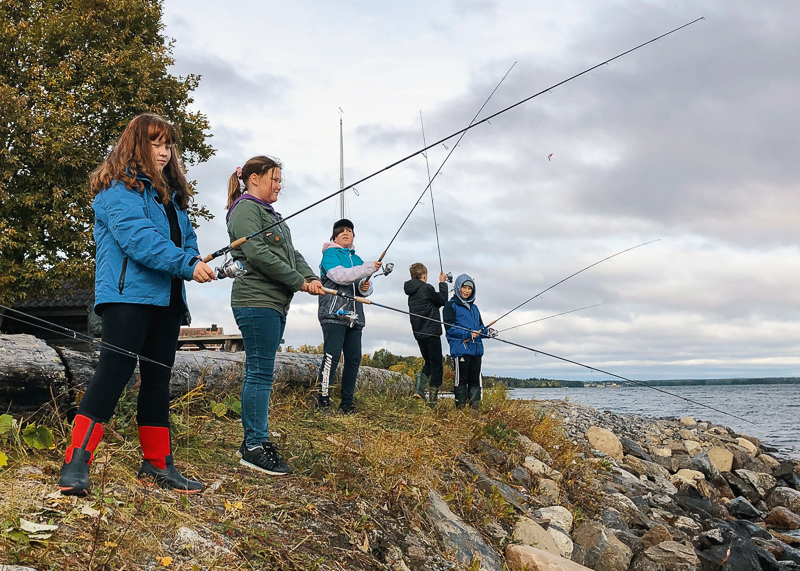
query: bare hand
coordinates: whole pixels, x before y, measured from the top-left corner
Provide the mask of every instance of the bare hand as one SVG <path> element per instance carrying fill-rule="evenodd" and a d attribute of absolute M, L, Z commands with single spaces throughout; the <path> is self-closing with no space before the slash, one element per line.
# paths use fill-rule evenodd
<path fill-rule="evenodd" d="M 359 288 L 361 291 L 366 292 L 368 291 L 370 286 L 370 282 L 368 280 L 363 282 L 362 282 Z"/>
<path fill-rule="evenodd" d="M 478 338 L 476 337 L 480 336 L 480 332 L 478 331 L 472 331 L 471 334 L 473 339 Z"/>
<path fill-rule="evenodd" d="M 199 283 L 205 283 L 217 279 L 214 271 L 206 263 L 199 261 L 194 265 L 193 274 L 193 280 Z"/>
<path fill-rule="evenodd" d="M 439 281 L 441 283 L 446 282 L 447 278 L 446 274 L 444 272 L 440 272 Z"/>
<path fill-rule="evenodd" d="M 378 271 L 382 265 L 382 262 L 380 261 L 375 261 L 374 264 L 375 271 Z"/>
<path fill-rule="evenodd" d="M 319 280 L 312 280 L 314 281 L 304 283 L 301 290 L 308 293 L 312 295 L 317 295 L 324 296 L 325 294 L 324 288 Z"/>

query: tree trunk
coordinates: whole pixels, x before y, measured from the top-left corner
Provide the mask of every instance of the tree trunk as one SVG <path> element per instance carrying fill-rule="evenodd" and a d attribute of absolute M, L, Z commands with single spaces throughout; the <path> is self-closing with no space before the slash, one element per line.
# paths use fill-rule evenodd
<path fill-rule="evenodd" d="M 56 351 L 38 338 L 28 335 L 0 335 L 0 410 L 27 413 L 36 411 L 44 404 L 54 400 L 59 403 L 69 400 L 66 371 L 61 359 Z"/>

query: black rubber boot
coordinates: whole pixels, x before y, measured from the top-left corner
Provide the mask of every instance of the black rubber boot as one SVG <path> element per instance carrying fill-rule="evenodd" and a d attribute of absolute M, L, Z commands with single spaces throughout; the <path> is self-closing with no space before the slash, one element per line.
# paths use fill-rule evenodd
<path fill-rule="evenodd" d="M 429 403 L 434 404 L 436 404 L 438 401 L 439 387 L 431 387 L 429 391 Z"/>
<path fill-rule="evenodd" d="M 476 410 L 479 409 L 482 396 L 482 391 L 481 387 L 473 387 L 469 389 L 469 403 L 472 408 Z"/>
<path fill-rule="evenodd" d="M 84 497 L 88 495 L 90 491 L 89 472 L 89 466 L 92 454 L 88 450 L 82 449 L 75 449 L 72 454 L 71 462 L 63 464 L 59 481 L 57 486 L 63 495 L 72 495 L 80 497 Z"/>
<path fill-rule="evenodd" d="M 202 492 L 204 488 L 203 484 L 186 478 L 180 474 L 174 464 L 173 456 L 170 454 L 165 457 L 166 468 L 162 470 L 157 468 L 147 460 L 144 461 L 138 473 L 137 478 L 141 480 L 147 478 L 151 479 L 153 483 L 164 489 L 172 489 L 179 493 L 194 494 Z"/>
<path fill-rule="evenodd" d="M 463 408 L 467 403 L 468 391 L 467 387 L 463 386 L 454 386 L 454 392 L 455 402 L 456 408 Z"/>

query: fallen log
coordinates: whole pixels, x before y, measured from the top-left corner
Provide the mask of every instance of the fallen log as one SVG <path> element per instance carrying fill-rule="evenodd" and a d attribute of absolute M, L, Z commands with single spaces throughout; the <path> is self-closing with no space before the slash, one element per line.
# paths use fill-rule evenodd
<path fill-rule="evenodd" d="M 26 413 L 38 410 L 42 405 L 55 399 L 58 403 L 69 400 L 67 378 L 64 365 L 57 352 L 43 341 L 30 335 L 0 335 L 0 410 Z"/>

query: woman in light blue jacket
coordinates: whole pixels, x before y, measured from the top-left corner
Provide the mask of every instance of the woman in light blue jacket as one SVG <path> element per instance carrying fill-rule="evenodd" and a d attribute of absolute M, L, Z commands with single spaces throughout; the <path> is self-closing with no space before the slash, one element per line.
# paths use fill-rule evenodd
<path fill-rule="evenodd" d="M 103 317 L 102 346 L 97 369 L 80 403 L 58 485 L 64 495 L 86 496 L 90 491 L 89 466 L 103 434 L 103 424 L 109 420 L 140 356 L 140 385 L 137 408 L 140 442 L 144 459 L 138 477 L 183 493 L 202 492 L 203 485 L 182 476 L 175 467 L 171 452 L 169 424 L 169 384 L 181 322 L 188 312 L 183 281 L 207 282 L 215 278 L 213 271 L 200 260 L 195 234 L 187 213 L 192 193 L 182 172 L 174 147 L 177 137 L 175 129 L 161 116 L 146 114 L 134 118 L 123 132 L 109 156 L 91 175 L 91 188 L 94 195 L 96 258 L 95 289 L 95 312 Z"/>

